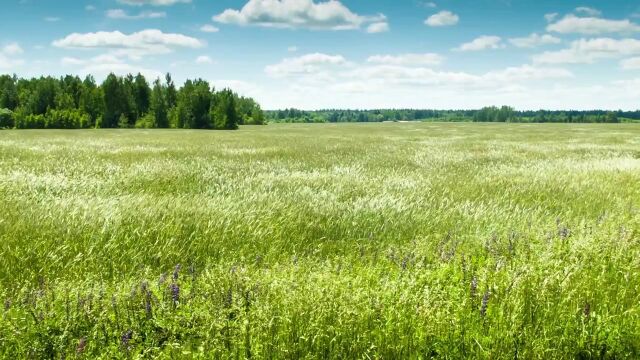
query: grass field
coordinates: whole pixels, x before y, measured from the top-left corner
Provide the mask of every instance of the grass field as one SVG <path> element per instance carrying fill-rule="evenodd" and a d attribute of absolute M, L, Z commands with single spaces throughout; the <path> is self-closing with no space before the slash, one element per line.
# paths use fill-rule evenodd
<path fill-rule="evenodd" d="M 274 359 L 525 358 L 639 358 L 640 350 L 640 127 L 632 124 L 611 125 L 403 124 L 284 125 L 244 128 L 236 132 L 103 130 L 95 131 L 0 131 L 0 301 L 0 355 L 4 358 L 270 358 Z"/>

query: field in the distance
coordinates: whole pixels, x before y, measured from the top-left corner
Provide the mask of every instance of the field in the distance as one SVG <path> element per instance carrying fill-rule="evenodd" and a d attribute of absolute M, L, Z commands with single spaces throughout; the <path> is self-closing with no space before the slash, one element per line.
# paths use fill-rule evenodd
<path fill-rule="evenodd" d="M 491 358 L 639 358 L 640 347 L 640 127 L 634 125 L 392 124 L 280 125 L 241 128 L 238 132 L 102 130 L 70 131 L 1 131 L 0 141 L 0 356 L 4 358 L 142 357 L 183 358 Z"/>

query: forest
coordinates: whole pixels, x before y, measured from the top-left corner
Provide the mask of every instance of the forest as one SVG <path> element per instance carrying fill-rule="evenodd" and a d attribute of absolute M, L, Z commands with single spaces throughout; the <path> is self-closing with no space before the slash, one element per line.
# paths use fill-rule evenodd
<path fill-rule="evenodd" d="M 388 109 L 366 110 L 345 110 L 333 109 L 313 111 L 306 111 L 295 109 L 289 109 L 265 112 L 268 122 L 297 123 L 326 123 L 349 122 L 419 121 L 460 122 L 508 122 L 531 123 L 608 123 L 631 122 L 640 120 L 640 111 L 627 112 L 619 111 L 615 112 L 599 110 L 589 111 L 550 111 L 546 110 L 532 111 L 517 111 L 513 108 L 508 106 L 497 107 L 493 106 L 475 110 L 439 110 L 417 109 Z"/>
<path fill-rule="evenodd" d="M 157 78 L 151 85 L 142 74 L 122 76 L 110 74 L 101 84 L 97 84 L 94 78 L 90 75 L 83 80 L 77 76 L 68 75 L 60 78 L 48 77 L 26 79 L 8 75 L 0 75 L 0 128 L 35 129 L 123 128 L 175 128 L 236 130 L 239 125 L 259 125 L 265 123 L 265 116 L 259 104 L 253 99 L 237 95 L 229 89 L 217 91 L 204 79 L 187 80 L 181 88 L 177 88 L 170 74 L 166 75 L 164 82 Z"/>

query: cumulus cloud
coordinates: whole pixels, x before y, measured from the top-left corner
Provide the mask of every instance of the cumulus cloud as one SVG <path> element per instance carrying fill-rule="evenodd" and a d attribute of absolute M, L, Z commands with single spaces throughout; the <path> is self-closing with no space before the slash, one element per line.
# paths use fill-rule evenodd
<path fill-rule="evenodd" d="M 214 33 L 219 32 L 219 28 L 209 24 L 207 24 L 200 27 L 200 31 L 207 33 Z"/>
<path fill-rule="evenodd" d="M 6 55 L 13 56 L 22 54 L 24 51 L 20 46 L 18 43 L 14 42 L 3 47 L 1 52 Z"/>
<path fill-rule="evenodd" d="M 191 3 L 191 0 L 117 0 L 118 3 L 134 6 L 150 5 L 153 6 L 169 6 L 181 3 Z"/>
<path fill-rule="evenodd" d="M 126 53 L 140 56 L 147 54 L 159 54 L 170 53 L 176 48 L 200 48 L 204 46 L 203 42 L 195 38 L 175 33 L 163 33 L 162 31 L 154 29 L 149 29 L 129 34 L 125 34 L 119 31 L 107 32 L 83 33 L 74 33 L 53 42 L 52 45 L 59 48 L 100 49 L 104 49 L 119 50 L 119 53 Z"/>
<path fill-rule="evenodd" d="M 598 10 L 593 8 L 587 7 L 577 7 L 575 10 L 576 13 L 583 14 L 592 17 L 597 17 L 601 15 L 602 14 L 601 11 Z"/>
<path fill-rule="evenodd" d="M 557 51 L 545 52 L 534 57 L 534 62 L 540 64 L 589 64 L 604 59 L 618 58 L 640 54 L 640 40 L 632 39 L 595 38 L 593 39 L 580 39 L 573 42 L 569 48 Z"/>
<path fill-rule="evenodd" d="M 388 32 L 390 28 L 389 29 L 389 24 L 386 22 L 376 22 L 378 23 L 373 23 L 368 26 L 366 32 L 369 33 L 377 33 Z"/>
<path fill-rule="evenodd" d="M 386 22 L 386 17 L 381 14 L 373 16 L 365 16 L 354 13 L 339 1 L 331 0 L 324 2 L 316 2 L 312 0 L 249 0 L 240 10 L 228 9 L 213 17 L 214 21 L 222 23 L 248 26 L 253 25 L 258 26 L 280 28 L 303 28 L 317 30 L 350 30 L 359 29 L 366 24 L 381 23 Z"/>
<path fill-rule="evenodd" d="M 438 54 L 432 53 L 416 54 L 408 53 L 410 54 L 390 55 L 375 55 L 368 58 L 366 62 L 371 63 L 393 65 L 406 65 L 433 66 L 439 65 L 444 61 L 444 57 Z"/>
<path fill-rule="evenodd" d="M 18 43 L 10 43 L 0 49 L 0 69 L 11 69 L 24 64 L 24 60 L 16 58 L 16 56 L 20 55 L 24 52 Z"/>
<path fill-rule="evenodd" d="M 283 59 L 280 63 L 267 66 L 264 71 L 271 77 L 282 78 L 291 76 L 318 73 L 326 68 L 324 67 L 339 66 L 348 64 L 347 60 L 342 55 L 331 55 L 320 53 L 311 53 L 299 57 Z"/>
<path fill-rule="evenodd" d="M 49 17 L 45 17 L 44 20 L 48 22 L 57 22 L 61 20 L 61 18 L 60 17 L 48 16 Z"/>
<path fill-rule="evenodd" d="M 626 70 L 635 70 L 640 69 L 640 57 L 635 57 L 633 58 L 626 59 L 622 61 L 621 62 L 621 67 Z"/>
<path fill-rule="evenodd" d="M 452 26 L 458 24 L 459 20 L 459 16 L 449 11 L 442 11 L 429 17 L 425 22 L 426 25 L 433 27 Z"/>
<path fill-rule="evenodd" d="M 491 49 L 496 49 L 505 48 L 501 38 L 497 36 L 480 36 L 472 41 L 464 44 L 453 50 L 460 51 L 479 51 Z"/>
<path fill-rule="evenodd" d="M 439 64 L 443 59 L 437 54 L 418 54 L 378 55 L 372 56 L 364 63 L 354 63 L 338 55 L 310 54 L 298 58 L 286 59 L 279 63 L 265 68 L 265 72 L 272 77 L 287 78 L 288 84 L 302 88 L 315 86 L 322 81 L 322 88 L 349 93 L 358 92 L 376 92 L 382 90 L 386 93 L 391 90 L 405 87 L 436 86 L 447 88 L 474 88 L 507 87 L 516 84 L 554 79 L 561 79 L 573 77 L 572 72 L 561 68 L 526 65 L 488 72 L 483 74 L 434 70 L 430 66 Z"/>
<path fill-rule="evenodd" d="M 544 15 L 545 19 L 545 20 L 550 23 L 554 21 L 559 15 L 559 13 L 549 13 Z"/>
<path fill-rule="evenodd" d="M 142 19 L 151 19 L 164 18 L 168 15 L 164 12 L 144 11 L 134 15 L 128 14 L 125 10 L 121 9 L 111 9 L 106 12 L 106 17 L 113 19 L 135 20 Z"/>
<path fill-rule="evenodd" d="M 213 60 L 208 56 L 204 55 L 200 56 L 198 56 L 195 61 L 196 64 L 213 64 Z"/>
<path fill-rule="evenodd" d="M 98 78 L 106 77 L 109 73 L 113 73 L 117 75 L 123 75 L 139 73 L 144 75 L 148 78 L 157 78 L 163 76 L 160 71 L 129 64 L 119 57 L 111 54 L 103 54 L 98 56 L 87 58 L 65 57 L 60 60 L 60 64 L 64 67 L 69 67 L 68 71 L 82 75 L 86 75 L 91 74 Z"/>
<path fill-rule="evenodd" d="M 562 42 L 561 39 L 548 34 L 538 35 L 537 33 L 533 33 L 527 37 L 517 38 L 512 38 L 508 41 L 515 46 L 521 48 L 532 48 L 545 45 L 558 44 Z"/>
<path fill-rule="evenodd" d="M 629 33 L 640 32 L 640 26 L 626 19 L 622 20 L 613 20 L 594 17 L 578 17 L 571 14 L 558 21 L 547 26 L 547 31 L 565 34 L 576 34 L 595 35 L 617 33 Z"/>

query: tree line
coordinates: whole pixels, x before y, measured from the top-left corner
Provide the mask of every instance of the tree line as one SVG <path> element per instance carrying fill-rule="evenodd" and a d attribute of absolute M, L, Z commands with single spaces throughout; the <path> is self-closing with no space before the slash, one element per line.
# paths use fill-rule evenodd
<path fill-rule="evenodd" d="M 217 91 L 206 81 L 201 79 L 188 80 L 178 89 L 169 73 L 164 80 L 156 79 L 151 85 L 142 74 L 122 76 L 109 74 L 101 84 L 97 84 L 94 78 L 90 75 L 82 79 L 77 76 L 68 75 L 60 78 L 44 77 L 27 79 L 8 75 L 0 75 L 0 128 L 34 129 L 123 128 L 171 128 L 236 130 L 239 125 L 261 125 L 266 123 L 265 115 L 260 106 L 254 99 L 240 96 L 228 89 Z"/>
<path fill-rule="evenodd" d="M 549 111 L 545 110 L 531 111 L 517 111 L 513 108 L 508 106 L 500 107 L 487 107 L 477 110 L 439 110 L 417 109 L 389 109 L 367 110 L 346 110 L 334 109 L 311 111 L 307 111 L 295 109 L 287 109 L 272 111 L 265 111 L 268 122 L 295 123 L 320 123 L 408 121 L 478 122 L 567 123 L 617 123 L 625 121 L 640 121 L 640 111 L 605 111 L 601 110 L 585 111 Z"/>

